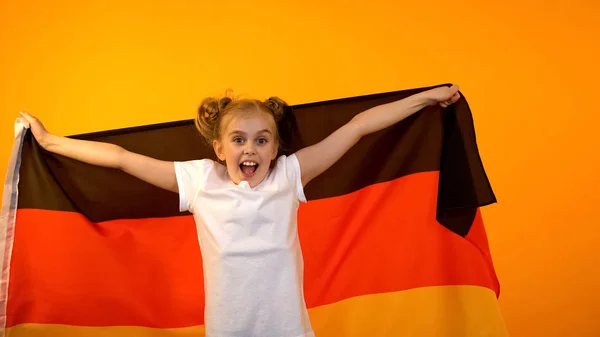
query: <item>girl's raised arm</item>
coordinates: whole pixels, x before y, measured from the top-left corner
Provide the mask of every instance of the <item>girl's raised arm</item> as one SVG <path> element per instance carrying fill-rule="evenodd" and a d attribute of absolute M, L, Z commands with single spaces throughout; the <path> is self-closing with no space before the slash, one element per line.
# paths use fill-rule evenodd
<path fill-rule="evenodd" d="M 40 121 L 36 118 L 26 113 L 21 113 L 24 118 L 29 122 L 32 133 L 38 142 L 45 150 L 93 165 L 111 168 L 119 169 L 129 174 L 158 187 L 177 193 L 178 189 L 173 162 L 159 160 L 128 151 L 121 147 L 113 144 L 92 141 L 80 140 L 58 136 L 48 132 Z"/>
<path fill-rule="evenodd" d="M 318 143 L 300 150 L 296 153 L 302 173 L 302 180 L 303 186 L 325 171 L 336 162 L 353 146 L 364 136 L 388 127 L 402 120 L 427 106 L 437 104 L 446 107 L 456 102 L 460 97 L 458 86 L 454 85 L 450 87 L 440 87 L 421 92 L 400 100 L 371 108 L 357 115 L 349 122 Z"/>

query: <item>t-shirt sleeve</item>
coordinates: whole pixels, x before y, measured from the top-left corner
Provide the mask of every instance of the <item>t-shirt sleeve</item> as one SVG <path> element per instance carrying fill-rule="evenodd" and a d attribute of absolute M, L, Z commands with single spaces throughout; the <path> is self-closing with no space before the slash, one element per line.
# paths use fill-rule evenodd
<path fill-rule="evenodd" d="M 292 154 L 286 158 L 286 169 L 287 177 L 290 182 L 295 185 L 295 187 L 299 201 L 306 203 L 307 201 L 302 184 L 301 173 L 301 168 L 298 160 L 296 155 Z"/>
<path fill-rule="evenodd" d="M 179 193 L 179 208 L 182 212 L 186 211 L 193 212 L 193 207 L 197 196 L 199 192 L 204 186 L 208 174 L 212 167 L 212 161 L 205 159 L 201 160 L 197 160 L 181 162 L 174 162 L 174 166 Z"/>

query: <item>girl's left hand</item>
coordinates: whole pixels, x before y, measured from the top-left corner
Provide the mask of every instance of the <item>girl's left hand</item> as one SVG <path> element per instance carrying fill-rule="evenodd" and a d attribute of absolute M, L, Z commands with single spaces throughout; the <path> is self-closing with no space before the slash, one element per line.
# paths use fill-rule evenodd
<path fill-rule="evenodd" d="M 427 91 L 427 96 L 431 103 L 431 105 L 440 103 L 438 104 L 442 107 L 445 108 L 454 103 L 460 99 L 459 87 L 457 85 L 453 85 L 450 87 L 445 87 L 447 86 L 435 88 Z"/>

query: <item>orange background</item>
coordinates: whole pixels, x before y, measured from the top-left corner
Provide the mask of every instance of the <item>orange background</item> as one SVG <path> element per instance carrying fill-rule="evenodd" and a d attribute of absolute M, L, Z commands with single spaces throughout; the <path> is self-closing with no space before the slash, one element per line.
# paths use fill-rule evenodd
<path fill-rule="evenodd" d="M 0 172 L 4 177 L 12 141 L 13 123 L 21 109 L 39 116 L 51 131 L 64 135 L 191 118 L 202 97 L 221 93 L 227 88 L 252 96 L 278 95 L 293 104 L 452 82 L 459 83 L 473 110 L 481 155 L 500 203 L 483 209 L 494 260 L 502 286 L 501 305 L 511 336 L 597 336 L 600 332 L 599 253 L 600 233 L 600 181 L 597 85 L 600 55 L 600 4 L 596 1 L 504 1 L 483 4 L 479 1 L 306 1 L 296 4 L 238 1 L 217 5 L 202 1 L 172 1 L 159 5 L 144 1 L 84 3 L 80 1 L 0 1 Z"/>

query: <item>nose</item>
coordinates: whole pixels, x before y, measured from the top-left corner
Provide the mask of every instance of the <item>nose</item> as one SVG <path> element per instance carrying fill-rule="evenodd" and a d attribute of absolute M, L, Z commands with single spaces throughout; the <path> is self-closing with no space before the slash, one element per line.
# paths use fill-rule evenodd
<path fill-rule="evenodd" d="M 254 143 L 252 142 L 247 142 L 245 147 L 244 149 L 244 153 L 248 155 L 251 155 L 256 153 Z"/>

